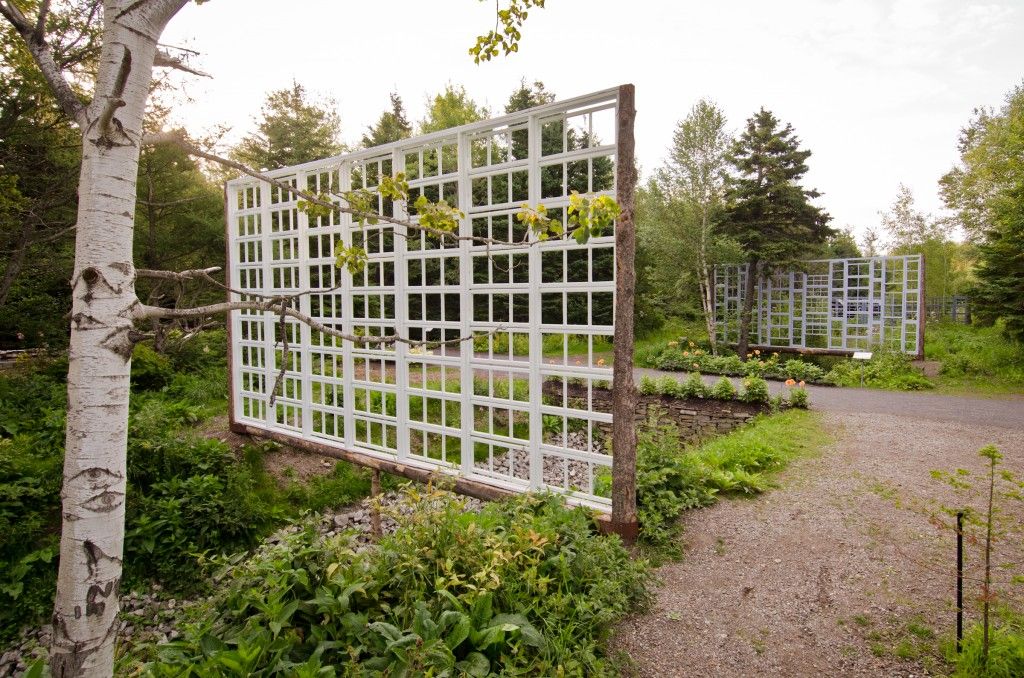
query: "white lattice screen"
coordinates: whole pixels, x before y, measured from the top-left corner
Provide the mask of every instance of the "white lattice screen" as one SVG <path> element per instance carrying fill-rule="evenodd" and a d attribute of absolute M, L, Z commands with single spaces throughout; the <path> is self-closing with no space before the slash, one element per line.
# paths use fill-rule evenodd
<path fill-rule="evenodd" d="M 579 246 L 572 238 L 512 246 L 443 238 L 389 224 L 361 227 L 346 214 L 314 218 L 298 209 L 295 194 L 245 177 L 227 183 L 230 281 L 239 301 L 248 293 L 281 294 L 311 291 L 296 300 L 299 310 L 332 327 L 363 336 L 398 334 L 414 340 L 440 341 L 475 334 L 474 342 L 421 349 L 401 343 L 380 347 L 354 346 L 289 319 L 286 324 L 290 349 L 283 383 L 273 408 L 269 397 L 284 355 L 278 315 L 235 310 L 232 314 L 233 421 L 414 466 L 433 469 L 511 490 L 550 489 L 597 508 L 610 506 L 610 409 L 593 396 L 611 381 L 610 357 L 615 289 L 615 247 L 613 231 Z M 458 233 L 508 242 L 534 239 L 514 217 L 523 203 L 546 206 L 550 215 L 563 220 L 571 192 L 614 195 L 618 88 L 498 118 L 270 173 L 272 177 L 318 193 L 376 187 L 382 176 L 404 171 L 411 187 L 410 205 L 421 192 L 433 201 L 442 198 L 466 212 Z M 338 242 L 365 247 L 369 264 L 356 275 L 335 267 L 333 251 Z M 414 220 L 406 205 L 378 198 L 379 213 Z"/>
<path fill-rule="evenodd" d="M 840 352 L 861 351 L 884 347 L 917 356 L 923 352 L 923 263 L 921 255 L 804 261 L 799 270 L 777 270 L 766 276 L 757 288 L 752 317 L 751 343 L 762 347 Z M 726 343 L 736 343 L 747 275 L 747 265 L 720 265 L 715 268 L 715 311 L 718 340 Z"/>

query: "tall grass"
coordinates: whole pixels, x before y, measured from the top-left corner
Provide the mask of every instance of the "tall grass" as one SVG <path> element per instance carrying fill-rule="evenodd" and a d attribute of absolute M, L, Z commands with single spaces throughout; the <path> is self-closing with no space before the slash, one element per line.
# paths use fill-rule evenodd
<path fill-rule="evenodd" d="M 1000 323 L 988 327 L 972 326 L 950 323 L 928 323 L 925 334 L 925 355 L 927 359 L 940 361 L 942 365 L 938 382 L 940 388 L 953 391 L 979 391 L 993 394 L 1024 391 L 1024 344 L 1014 341 L 1006 336 Z"/>

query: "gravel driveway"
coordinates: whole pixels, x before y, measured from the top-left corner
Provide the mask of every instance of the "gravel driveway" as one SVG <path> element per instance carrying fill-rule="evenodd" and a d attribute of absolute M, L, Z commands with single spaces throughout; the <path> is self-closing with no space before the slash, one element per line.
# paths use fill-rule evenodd
<path fill-rule="evenodd" d="M 614 645 L 629 655 L 639 676 L 928 676 L 937 666 L 937 639 L 953 632 L 953 535 L 930 526 L 927 515 L 941 502 L 953 502 L 951 490 L 928 475 L 932 469 L 982 469 L 976 450 L 988 443 L 998 444 L 1006 458 L 1006 468 L 1024 473 L 1024 430 L 1020 427 L 935 421 L 892 414 L 823 414 L 823 423 L 836 439 L 820 456 L 797 461 L 777 479 L 782 487 L 755 499 L 728 500 L 685 516 L 685 559 L 659 569 L 663 584 L 649 612 L 626 620 L 617 629 Z"/>

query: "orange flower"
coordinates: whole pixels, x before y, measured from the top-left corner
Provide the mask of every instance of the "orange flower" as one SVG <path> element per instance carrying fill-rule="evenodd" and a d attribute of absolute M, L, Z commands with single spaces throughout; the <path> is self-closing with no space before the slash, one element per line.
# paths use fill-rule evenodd
<path fill-rule="evenodd" d="M 798 385 L 802 388 L 805 387 L 805 381 L 801 380 Z"/>
<path fill-rule="evenodd" d="M 751 353 L 747 353 L 747 356 L 746 356 L 748 359 L 753 357 L 753 354 Z"/>
<path fill-rule="evenodd" d="M 761 352 L 757 349 L 755 349 L 754 352 L 754 354 L 759 356 Z"/>
<path fill-rule="evenodd" d="M 694 369 L 698 369 L 699 367 L 698 363 L 694 362 L 692 365 Z"/>
<path fill-rule="evenodd" d="M 785 385 L 790 387 L 796 384 L 795 380 L 791 378 L 790 378 L 786 380 Z"/>
<path fill-rule="evenodd" d="M 597 362 L 597 366 L 604 366 L 605 364 L 605 360 L 604 358 L 600 358 Z"/>
<path fill-rule="evenodd" d="M 671 341 L 666 345 L 669 347 L 677 347 L 679 344 L 679 342 L 675 341 Z"/>
<path fill-rule="evenodd" d="M 689 352 L 688 351 L 684 351 L 683 354 L 683 356 L 689 356 Z"/>

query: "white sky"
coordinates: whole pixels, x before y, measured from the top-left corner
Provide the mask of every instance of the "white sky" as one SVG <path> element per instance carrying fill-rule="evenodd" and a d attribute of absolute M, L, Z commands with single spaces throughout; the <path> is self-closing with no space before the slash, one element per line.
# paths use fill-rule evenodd
<path fill-rule="evenodd" d="M 222 123 L 233 127 L 226 140 L 235 141 L 252 128 L 267 91 L 289 85 L 294 77 L 313 93 L 336 99 L 346 141 L 353 144 L 389 104 L 388 92 L 399 91 L 414 122 L 423 118 L 426 98 L 449 82 L 464 85 L 471 96 L 498 114 L 521 78 L 540 80 L 561 99 L 629 82 L 637 85 L 637 154 L 644 175 L 661 164 L 674 126 L 700 97 L 710 97 L 724 109 L 734 130 L 762 105 L 793 126 L 806 147 L 813 151 L 806 184 L 825 193 L 820 202 L 834 217 L 833 226 L 853 225 L 858 233 L 879 223 L 878 212 L 890 206 L 900 181 L 910 186 L 923 210 L 940 210 L 936 181 L 955 162 L 957 134 L 978 105 L 999 106 L 1007 92 L 1024 80 L 1024 1 L 1008 0 L 547 0 L 547 8 L 530 13 L 519 54 L 477 66 L 466 52 L 476 36 L 493 26 L 494 4 L 475 0 L 402 0 L 343 2 L 320 0 L 219 0 L 186 7 L 165 31 L 163 42 L 201 51 L 194 64 L 215 79 L 188 79 L 182 89 L 193 101 L 181 106 L 177 116 L 196 134 Z"/>

